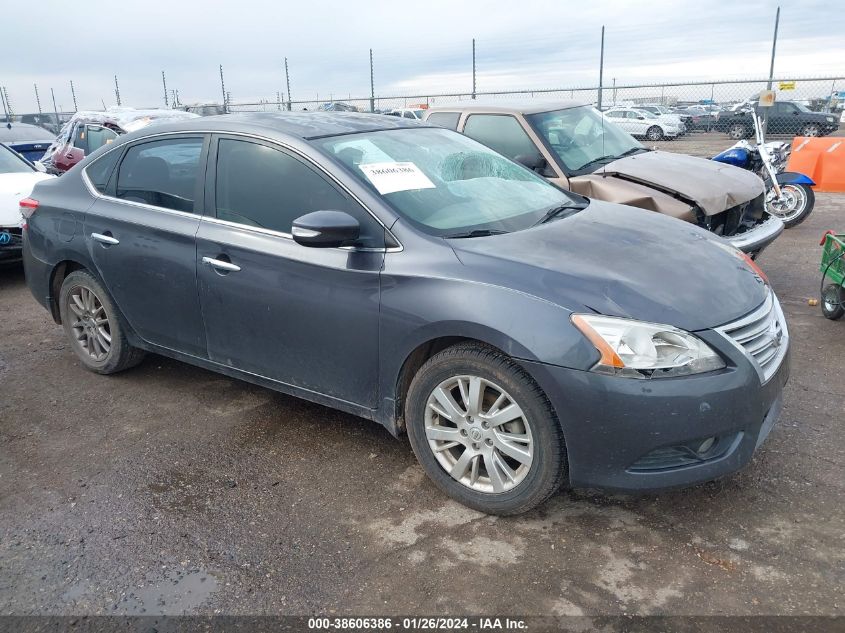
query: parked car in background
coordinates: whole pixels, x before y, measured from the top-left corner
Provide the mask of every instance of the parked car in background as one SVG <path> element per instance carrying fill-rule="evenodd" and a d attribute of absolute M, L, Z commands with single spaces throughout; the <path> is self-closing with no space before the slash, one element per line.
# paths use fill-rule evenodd
<path fill-rule="evenodd" d="M 659 104 L 639 104 L 634 107 L 639 110 L 644 110 L 653 114 L 661 120 L 673 125 L 679 129 L 679 135 L 683 135 L 688 131 L 687 122 L 690 117 L 688 115 Z"/>
<path fill-rule="evenodd" d="M 318 108 L 319 111 L 337 112 L 357 112 L 358 108 L 353 105 L 341 102 L 331 102 L 322 104 Z"/>
<path fill-rule="evenodd" d="M 18 153 L 31 162 L 38 161 L 44 154 L 53 141 L 50 131 L 38 126 L 24 123 L 10 122 L 0 124 L 0 142 Z"/>
<path fill-rule="evenodd" d="M 227 109 L 224 105 L 217 103 L 193 103 L 195 104 L 180 105 L 177 109 L 199 115 L 200 116 L 209 116 L 225 114 Z"/>
<path fill-rule="evenodd" d="M 60 131 L 61 126 L 70 119 L 70 115 L 62 114 L 57 115 L 53 113 L 31 113 L 27 114 L 23 114 L 17 117 L 20 123 L 24 123 L 41 127 L 55 135 Z"/>
<path fill-rule="evenodd" d="M 738 105 L 734 111 L 723 113 L 715 123 L 714 129 L 725 132 L 734 139 L 748 138 L 754 136 L 753 110 L 762 118 L 768 108 L 768 121 L 766 134 L 787 135 L 812 137 L 825 136 L 839 129 L 837 118 L 833 114 L 813 112 L 800 102 L 790 101 L 776 101 L 774 106 L 762 109 L 756 101 Z"/>
<path fill-rule="evenodd" d="M 196 118 L 200 115 L 179 110 L 142 110 L 125 107 L 118 107 L 102 111 L 81 111 L 76 113 L 69 122 L 64 125 L 59 135 L 52 143 L 41 158 L 41 162 L 50 173 L 60 174 L 65 172 L 87 155 L 92 153 L 102 146 L 114 142 L 119 135 L 161 122 Z"/>
<path fill-rule="evenodd" d="M 417 108 L 403 108 L 399 109 L 393 109 L 386 112 L 387 115 L 392 116 L 415 120 L 423 120 L 425 112 L 425 109 Z"/>
<path fill-rule="evenodd" d="M 464 505 L 493 514 L 516 514 L 542 503 L 563 484 L 636 490 L 685 485 L 731 473 L 749 462 L 778 419 L 789 368 L 789 333 L 780 305 L 762 272 L 746 257 L 703 230 L 662 216 L 565 192 L 538 175 L 465 136 L 418 122 L 369 114 L 277 112 L 184 121 L 130 134 L 103 148 L 61 178 L 39 184 L 23 204 L 25 278 L 34 296 L 64 328 L 71 350 L 87 370 L 108 375 L 137 365 L 147 350 L 378 421 L 396 436 L 406 432 L 419 462 L 436 485 Z"/>
<path fill-rule="evenodd" d="M 764 185 L 759 177 L 742 169 L 690 156 L 646 149 L 615 122 L 620 119 L 602 116 L 595 108 L 577 101 L 565 101 L 550 104 L 472 105 L 439 106 L 428 111 L 426 121 L 460 131 L 540 173 L 559 186 L 592 198 L 639 207 L 675 217 L 700 226 L 722 237 L 741 250 L 754 257 L 783 231 L 783 223 L 764 210 Z"/>
<path fill-rule="evenodd" d="M 719 110 L 699 105 L 683 107 L 680 111 L 688 116 L 686 124 L 689 131 L 703 131 L 708 132 L 712 130 L 719 115 Z"/>
<path fill-rule="evenodd" d="M 21 255 L 21 226 L 22 218 L 19 205 L 20 201 L 30 195 L 35 184 L 40 181 L 52 177 L 39 171 L 28 161 L 12 150 L 0 143 L 0 264 L 19 260 Z"/>
<path fill-rule="evenodd" d="M 645 138 L 651 141 L 658 141 L 667 138 L 675 138 L 681 134 L 680 125 L 662 120 L 656 115 L 648 111 L 635 108 L 615 107 L 604 112 L 604 116 L 608 117 L 620 127 L 634 137 Z"/>

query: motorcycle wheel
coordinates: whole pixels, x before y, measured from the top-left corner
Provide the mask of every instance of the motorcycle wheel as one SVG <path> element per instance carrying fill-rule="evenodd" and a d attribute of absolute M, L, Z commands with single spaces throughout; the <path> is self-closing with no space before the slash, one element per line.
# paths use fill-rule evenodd
<path fill-rule="evenodd" d="M 813 210 L 815 199 L 813 190 L 808 185 L 796 184 L 781 184 L 782 200 L 776 200 L 773 187 L 767 192 L 766 205 L 767 211 L 782 220 L 786 228 L 796 226 L 805 220 Z"/>

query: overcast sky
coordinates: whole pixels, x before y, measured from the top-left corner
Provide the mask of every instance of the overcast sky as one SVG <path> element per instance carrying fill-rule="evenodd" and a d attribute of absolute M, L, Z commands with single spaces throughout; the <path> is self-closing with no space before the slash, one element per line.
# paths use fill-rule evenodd
<path fill-rule="evenodd" d="M 38 85 L 43 110 L 52 109 L 49 89 L 54 88 L 60 109 L 72 109 L 69 80 L 73 80 L 80 109 L 115 104 L 113 76 L 118 74 L 123 106 L 163 106 L 161 71 L 165 70 L 169 88 L 178 88 L 182 102 L 221 101 L 219 63 L 224 66 L 225 82 L 233 102 L 275 98 L 277 91 L 285 92 L 283 59 L 289 58 L 292 99 L 336 99 L 369 95 L 369 47 L 374 49 L 376 94 L 407 95 L 471 90 L 471 39 L 477 38 L 477 90 L 588 86 L 597 84 L 601 24 L 606 26 L 605 83 L 615 78 L 619 84 L 648 81 L 760 77 L 767 76 L 776 1 L 760 0 L 591 0 L 404 0 L 283 0 L 275 2 L 192 0 L 88 0 L 76 4 L 55 0 L 43 0 L 35 4 L 16 2 L 4 7 L 0 85 L 6 86 L 15 113 L 37 111 L 33 83 Z M 836 1 L 806 0 L 783 3 L 775 74 L 806 76 L 845 75 L 845 10 Z"/>

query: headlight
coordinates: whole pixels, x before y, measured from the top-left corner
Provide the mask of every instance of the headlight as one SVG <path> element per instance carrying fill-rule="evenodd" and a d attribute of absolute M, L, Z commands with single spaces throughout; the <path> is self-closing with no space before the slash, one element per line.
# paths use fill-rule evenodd
<path fill-rule="evenodd" d="M 703 341 L 692 334 L 671 326 L 598 315 L 575 314 L 571 319 L 574 325 L 585 335 L 601 354 L 601 359 L 591 370 L 600 373 L 642 379 L 681 376 L 712 371 L 724 368 L 725 364 L 721 357 Z"/>
<path fill-rule="evenodd" d="M 829 117 L 826 117 L 827 122 L 832 123 L 835 121 L 834 117 L 827 116 Z"/>

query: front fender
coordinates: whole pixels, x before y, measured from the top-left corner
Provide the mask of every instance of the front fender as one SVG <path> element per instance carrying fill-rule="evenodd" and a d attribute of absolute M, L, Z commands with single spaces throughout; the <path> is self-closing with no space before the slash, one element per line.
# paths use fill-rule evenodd
<path fill-rule="evenodd" d="M 498 348 L 517 359 L 581 369 L 591 367 L 599 357 L 597 351 L 570 322 L 571 312 L 549 301 L 501 286 L 468 280 L 395 275 L 385 272 L 382 279 L 380 327 L 380 392 L 387 398 L 393 398 L 399 374 L 406 360 L 419 346 L 439 338 L 456 337 L 478 340 Z"/>
<path fill-rule="evenodd" d="M 797 172 L 782 172 L 777 174 L 777 182 L 780 184 L 800 184 L 812 186 L 816 184 L 812 179 L 805 175 Z"/>

